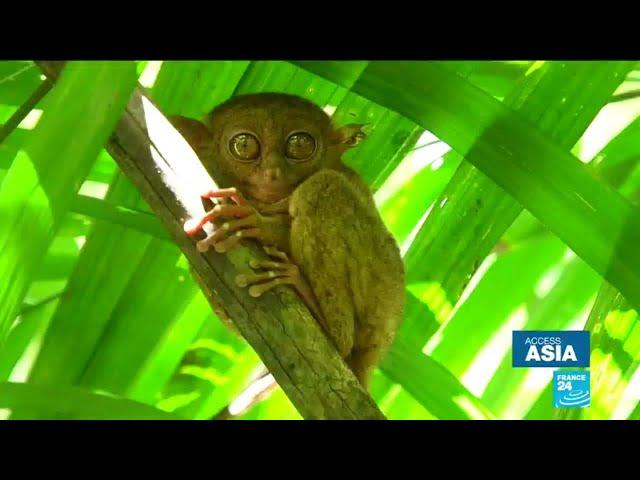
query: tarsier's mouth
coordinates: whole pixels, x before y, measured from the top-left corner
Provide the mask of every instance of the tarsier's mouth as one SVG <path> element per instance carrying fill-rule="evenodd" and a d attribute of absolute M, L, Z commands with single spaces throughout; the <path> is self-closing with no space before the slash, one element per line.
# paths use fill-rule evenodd
<path fill-rule="evenodd" d="M 251 190 L 252 196 L 261 201 L 271 203 L 278 201 L 287 196 L 293 190 L 293 186 L 286 184 L 276 184 L 270 183 L 268 184 L 264 184 L 253 186 Z"/>

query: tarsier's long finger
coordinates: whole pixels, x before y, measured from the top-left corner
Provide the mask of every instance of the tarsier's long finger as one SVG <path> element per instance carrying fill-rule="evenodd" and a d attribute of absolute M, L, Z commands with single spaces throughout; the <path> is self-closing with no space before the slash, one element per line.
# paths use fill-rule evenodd
<path fill-rule="evenodd" d="M 234 232 L 240 229 L 248 227 L 258 227 L 256 215 L 250 215 L 240 219 L 228 221 L 220 225 L 220 230 L 230 232 Z"/>
<path fill-rule="evenodd" d="M 236 188 L 232 187 L 232 188 L 221 189 L 217 190 L 211 190 L 201 195 L 204 198 L 231 198 L 236 204 L 241 205 L 245 205 L 247 202 L 243 196 Z"/>
<path fill-rule="evenodd" d="M 200 231 L 204 225 L 217 219 L 231 217 L 240 218 L 248 216 L 253 213 L 253 209 L 246 205 L 216 205 L 211 211 L 207 213 L 199 219 L 192 219 L 186 222 L 184 226 L 185 232 L 190 235 L 193 235 Z"/>
<path fill-rule="evenodd" d="M 253 269 L 275 270 L 282 271 L 290 271 L 293 265 L 289 263 L 278 262 L 265 260 L 251 259 L 249 263 L 250 267 Z"/>
<path fill-rule="evenodd" d="M 260 228 L 248 228 L 250 229 L 239 230 L 232 234 L 222 240 L 215 240 L 214 238 L 215 232 L 205 239 L 198 242 L 197 245 L 198 250 L 202 252 L 207 251 L 210 245 L 213 245 L 216 252 L 220 253 L 224 253 L 232 249 L 243 238 L 260 238 L 261 232 Z"/>
<path fill-rule="evenodd" d="M 288 273 L 285 271 L 269 271 L 264 273 L 254 274 L 240 274 L 236 276 L 235 281 L 237 285 L 241 287 L 245 287 L 261 282 L 265 280 L 269 280 L 275 278 L 280 278 L 284 276 L 288 276 Z"/>
<path fill-rule="evenodd" d="M 237 232 L 237 231 L 246 227 L 257 227 L 257 219 L 255 215 L 250 215 L 250 216 L 237 220 L 228 221 L 218 226 L 210 236 L 206 240 L 206 244 L 212 245 Z"/>
<path fill-rule="evenodd" d="M 295 285 L 297 280 L 289 276 L 285 276 L 283 277 L 275 278 L 272 280 L 264 283 L 253 285 L 248 290 L 250 296 L 255 297 L 259 297 L 268 291 L 278 286 L 283 285 Z"/>
<path fill-rule="evenodd" d="M 281 260 L 285 262 L 289 262 L 289 259 L 286 253 L 283 252 L 274 247 L 270 246 L 264 246 L 263 248 L 266 253 L 270 256 Z"/>

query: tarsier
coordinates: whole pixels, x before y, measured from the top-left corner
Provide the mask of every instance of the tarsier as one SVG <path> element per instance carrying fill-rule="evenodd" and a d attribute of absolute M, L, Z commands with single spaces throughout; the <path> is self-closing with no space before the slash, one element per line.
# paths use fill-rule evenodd
<path fill-rule="evenodd" d="M 242 287 L 248 287 L 250 296 L 257 297 L 277 286 L 288 285 L 299 294 L 342 357 L 364 387 L 369 388 L 371 373 L 392 341 L 402 318 L 404 303 L 404 269 L 398 246 L 386 228 L 376 208 L 371 191 L 358 174 L 343 163 L 341 157 L 347 150 L 356 146 L 365 136 L 360 124 L 335 128 L 329 115 L 316 105 L 299 97 L 285 94 L 263 93 L 235 97 L 217 107 L 201 121 L 175 116 L 171 121 L 193 148 L 220 190 L 205 193 L 204 197 L 227 198 L 228 202 L 218 204 L 201 219 L 185 226 L 186 233 L 194 235 L 209 221 L 216 225 L 212 234 L 197 243 L 201 251 L 211 247 L 223 254 L 245 238 L 258 241 L 272 261 L 251 260 L 250 267 L 256 273 L 239 275 L 235 282 Z"/>

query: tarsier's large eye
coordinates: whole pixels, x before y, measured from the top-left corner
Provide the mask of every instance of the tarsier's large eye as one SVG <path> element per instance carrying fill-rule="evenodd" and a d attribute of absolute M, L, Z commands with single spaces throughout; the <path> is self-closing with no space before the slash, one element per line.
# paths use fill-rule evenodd
<path fill-rule="evenodd" d="M 229 144 L 229 148 L 232 154 L 238 159 L 242 161 L 251 161 L 257 159 L 260 153 L 260 145 L 256 137 L 248 133 L 240 133 L 231 138 Z"/>
<path fill-rule="evenodd" d="M 296 132 L 289 136 L 286 143 L 286 157 L 291 158 L 289 159 L 300 161 L 306 160 L 312 156 L 316 148 L 316 143 L 314 139 L 310 134 L 303 132 Z"/>

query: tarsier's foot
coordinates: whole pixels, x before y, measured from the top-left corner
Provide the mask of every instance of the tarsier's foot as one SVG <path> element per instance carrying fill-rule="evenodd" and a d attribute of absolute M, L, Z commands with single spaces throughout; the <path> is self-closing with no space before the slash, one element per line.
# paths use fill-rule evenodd
<path fill-rule="evenodd" d="M 317 319 L 321 321 L 321 313 L 311 287 L 300 271 L 299 267 L 291 262 L 287 254 L 273 247 L 265 246 L 263 248 L 268 255 L 277 261 L 252 259 L 249 264 L 252 269 L 261 271 L 261 273 L 245 274 L 239 274 L 236 278 L 236 284 L 241 287 L 249 287 L 249 294 L 253 297 L 259 297 L 269 290 L 281 285 L 291 285 L 298 293 Z"/>
<path fill-rule="evenodd" d="M 260 240 L 262 236 L 262 231 L 260 227 L 260 215 L 244 198 L 241 193 L 234 188 L 212 190 L 200 196 L 203 198 L 230 198 L 236 204 L 219 204 L 200 218 L 187 222 L 184 227 L 185 231 L 188 235 L 196 235 L 206 223 L 224 220 L 222 224 L 217 224 L 213 232 L 204 239 L 197 243 L 198 250 L 204 252 L 212 245 L 216 252 L 223 253 L 230 250 L 243 238 L 252 238 Z"/>
<path fill-rule="evenodd" d="M 255 270 L 267 270 L 262 273 L 252 274 L 239 274 L 236 278 L 236 284 L 241 287 L 245 287 L 249 286 L 249 294 L 254 297 L 259 297 L 267 291 L 279 285 L 287 284 L 294 286 L 300 278 L 299 270 L 297 266 L 289 261 L 286 254 L 272 247 L 264 246 L 263 248 L 268 255 L 281 261 L 257 260 L 253 258 L 250 262 L 250 267 Z"/>

